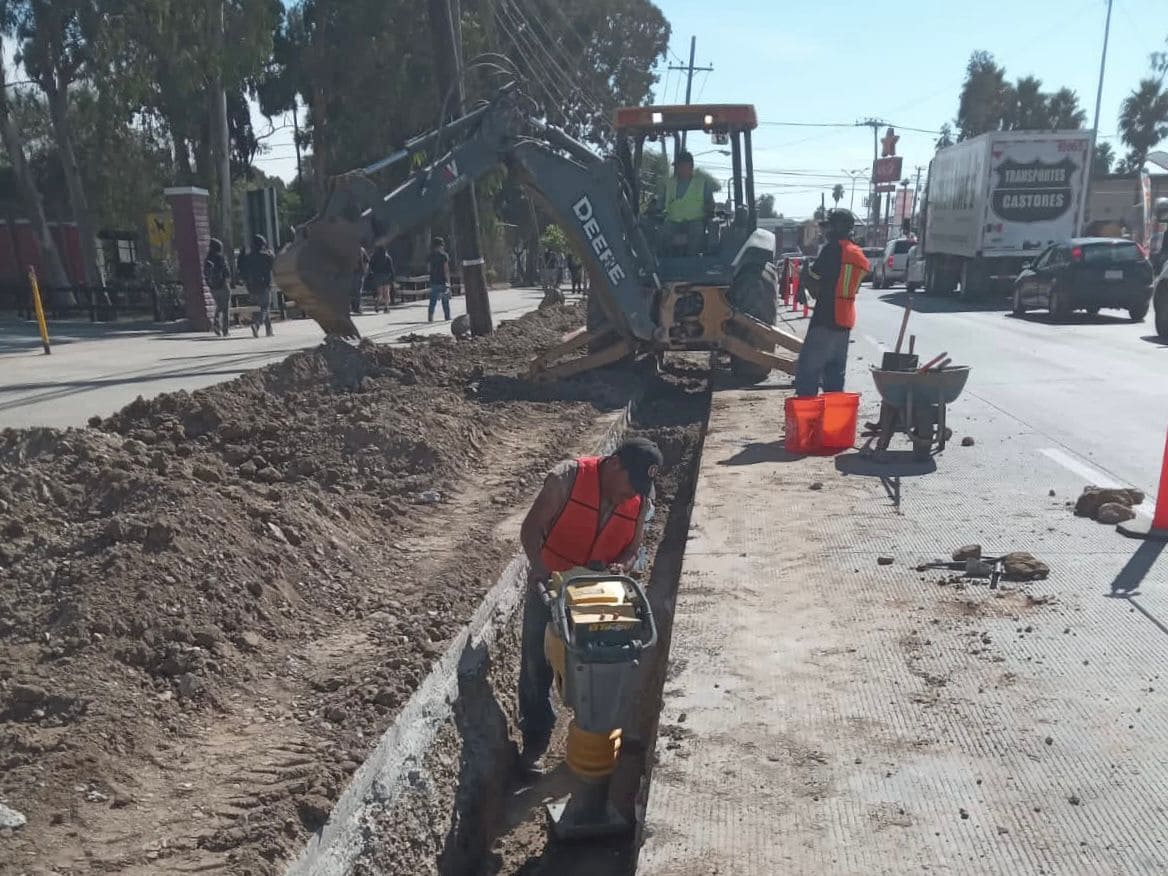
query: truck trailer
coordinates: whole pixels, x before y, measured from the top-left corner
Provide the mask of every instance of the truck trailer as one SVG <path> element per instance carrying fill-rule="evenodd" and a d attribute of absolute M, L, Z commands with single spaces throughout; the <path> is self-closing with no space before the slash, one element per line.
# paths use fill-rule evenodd
<path fill-rule="evenodd" d="M 930 165 L 923 242 L 926 293 L 951 295 L 959 284 L 964 295 L 1009 289 L 1025 263 L 1051 244 L 1073 237 L 1079 232 L 1092 134 L 1089 130 L 1050 132 L 989 132 L 939 151 Z"/>

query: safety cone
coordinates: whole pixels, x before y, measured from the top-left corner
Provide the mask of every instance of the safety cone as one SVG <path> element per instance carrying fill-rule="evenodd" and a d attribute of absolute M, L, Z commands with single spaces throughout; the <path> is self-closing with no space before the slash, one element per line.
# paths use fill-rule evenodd
<path fill-rule="evenodd" d="M 1150 523 L 1137 519 L 1118 524 L 1117 530 L 1126 536 L 1146 540 L 1168 541 L 1168 439 L 1166 439 L 1165 448 L 1157 496 L 1157 500 L 1152 519 Z"/>

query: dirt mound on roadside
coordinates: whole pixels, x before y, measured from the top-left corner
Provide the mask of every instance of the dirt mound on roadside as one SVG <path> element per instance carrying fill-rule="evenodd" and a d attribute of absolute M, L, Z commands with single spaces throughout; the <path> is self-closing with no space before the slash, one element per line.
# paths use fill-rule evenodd
<path fill-rule="evenodd" d="M 545 388 L 522 378 L 529 359 L 584 321 L 580 307 L 537 311 L 469 343 L 441 337 L 405 349 L 327 341 L 318 348 L 209 389 L 137 401 L 81 430 L 6 430 L 0 433 L 0 800 L 27 814 L 30 823 L 0 845 L 0 857 L 23 863 L 29 872 L 67 871 L 65 833 L 89 837 L 87 854 L 104 842 L 87 834 L 97 820 L 123 841 L 148 820 L 181 824 L 238 806 L 238 821 L 175 829 L 188 839 L 119 862 L 144 866 L 173 854 L 225 852 L 241 872 L 268 872 L 315 827 L 378 731 L 422 679 L 427 662 L 467 616 L 497 572 L 503 550 L 475 529 L 449 532 L 443 518 L 469 492 L 495 489 L 506 502 L 528 488 L 576 430 L 623 398 L 618 378 L 593 374 Z M 273 790 L 225 770 L 221 785 L 242 781 L 249 804 L 199 799 L 200 770 L 164 804 L 147 779 L 179 767 L 188 741 L 244 708 L 273 721 L 261 743 L 276 750 L 287 735 L 297 773 Z M 316 675 L 297 643 L 371 622 L 369 664 L 359 671 L 362 643 L 326 655 L 336 671 Z M 302 706 L 292 693 L 304 688 L 345 696 L 362 706 L 348 711 Z M 427 581 L 412 579 L 422 561 L 405 551 L 411 538 L 435 561 Z M 447 560 L 444 548 L 470 538 L 484 547 Z M 306 735 L 328 753 L 303 753 Z M 485 475 L 499 471 L 500 487 L 481 486 Z"/>

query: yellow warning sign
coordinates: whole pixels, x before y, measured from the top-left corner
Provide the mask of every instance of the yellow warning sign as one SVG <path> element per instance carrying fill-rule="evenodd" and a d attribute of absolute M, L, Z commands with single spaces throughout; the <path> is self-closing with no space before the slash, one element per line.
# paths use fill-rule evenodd
<path fill-rule="evenodd" d="M 160 255 L 168 252 L 173 242 L 174 234 L 173 215 L 169 212 L 158 212 L 148 214 L 146 223 L 149 243 L 153 251 Z"/>

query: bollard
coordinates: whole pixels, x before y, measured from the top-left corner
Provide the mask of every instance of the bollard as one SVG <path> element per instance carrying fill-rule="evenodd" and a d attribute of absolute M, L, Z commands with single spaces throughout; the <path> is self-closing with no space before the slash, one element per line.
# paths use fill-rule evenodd
<path fill-rule="evenodd" d="M 1150 524 L 1137 520 L 1126 521 L 1117 525 L 1117 531 L 1129 537 L 1149 540 L 1168 541 L 1168 439 L 1166 439 L 1156 503 L 1152 520 Z"/>
<path fill-rule="evenodd" d="M 32 293 L 34 308 L 45 355 L 51 355 L 51 347 L 38 283 L 35 270 L 31 265 L 28 269 L 28 277 Z"/>

